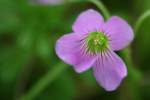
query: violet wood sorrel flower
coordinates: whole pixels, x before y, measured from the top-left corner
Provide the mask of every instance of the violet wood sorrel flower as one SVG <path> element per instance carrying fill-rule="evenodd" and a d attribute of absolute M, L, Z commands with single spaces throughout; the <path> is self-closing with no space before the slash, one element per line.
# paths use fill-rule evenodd
<path fill-rule="evenodd" d="M 104 20 L 101 14 L 94 10 L 90 9 L 80 14 L 79 16 L 73 25 L 73 32 L 69 34 L 65 35 L 58 40 L 56 44 L 56 52 L 59 58 L 60 58 L 65 62 L 71 65 L 72 65 L 76 72 L 80 73 L 85 71 L 92 67 L 94 75 L 95 76 L 97 81 L 104 89 L 108 91 L 112 91 L 116 89 L 127 74 L 127 71 L 126 66 L 120 57 L 116 55 L 114 51 L 117 51 L 122 49 L 126 47 L 133 39 L 133 31 L 131 27 L 129 26 L 127 22 L 120 18 L 116 16 L 112 16 L 108 21 L 104 22 Z"/>

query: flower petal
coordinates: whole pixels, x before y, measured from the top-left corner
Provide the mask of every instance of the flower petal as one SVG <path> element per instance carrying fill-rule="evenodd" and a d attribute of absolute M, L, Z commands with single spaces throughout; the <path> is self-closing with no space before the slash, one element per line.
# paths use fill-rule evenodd
<path fill-rule="evenodd" d="M 118 56 L 112 51 L 107 51 L 109 52 L 102 53 L 99 57 L 95 64 L 94 65 L 93 69 L 94 73 L 94 75 L 96 78 L 96 79 L 98 82 L 105 90 L 110 91 L 114 91 L 120 84 L 123 79 L 127 74 L 127 70 L 125 65 L 121 58 Z"/>
<path fill-rule="evenodd" d="M 106 23 L 105 25 L 104 23 L 103 29 L 104 33 L 109 37 L 110 42 L 110 46 L 112 50 L 116 50 L 117 51 L 124 48 L 132 41 L 134 36 L 133 31 L 129 24 L 127 22 L 120 18 L 116 16 L 114 16 L 110 18 Z"/>
<path fill-rule="evenodd" d="M 78 34 L 72 33 L 73 34 L 69 34 L 65 35 L 58 40 L 56 44 L 56 52 L 59 58 L 63 60 L 65 62 L 69 64 L 74 66 L 74 69 L 77 70 L 75 71 L 79 73 L 84 71 L 90 68 L 91 68 L 91 67 L 95 61 L 96 59 L 97 58 L 93 57 L 87 55 L 83 53 L 82 52 L 81 48 L 82 44 L 81 41 L 82 37 Z"/>
<path fill-rule="evenodd" d="M 82 34 L 86 34 L 90 32 L 100 31 L 102 27 L 102 25 L 104 22 L 104 20 L 100 13 L 92 9 L 90 9 L 86 11 L 82 13 L 81 13 L 75 22 L 73 26 L 73 30 L 74 32 Z"/>

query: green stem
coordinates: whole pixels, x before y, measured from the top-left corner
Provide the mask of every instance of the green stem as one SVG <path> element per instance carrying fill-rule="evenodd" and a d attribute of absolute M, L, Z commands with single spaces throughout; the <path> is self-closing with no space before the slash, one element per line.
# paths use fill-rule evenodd
<path fill-rule="evenodd" d="M 98 9 L 99 7 L 99 9 L 102 13 L 103 14 L 105 19 L 107 20 L 110 16 L 110 14 L 106 7 L 105 6 L 102 2 L 101 0 L 68 0 L 68 1 L 73 3 L 80 2 L 89 2 L 95 5 L 95 7 L 96 5 Z"/>
<path fill-rule="evenodd" d="M 32 100 L 44 90 L 45 88 L 46 87 L 50 84 L 60 75 L 61 75 L 62 71 L 63 73 L 64 71 L 67 67 L 67 65 L 61 62 L 59 63 L 55 66 L 54 67 L 53 69 L 49 70 L 49 72 L 40 79 L 28 92 L 28 93 L 23 96 L 20 100 Z"/>
<path fill-rule="evenodd" d="M 90 0 L 88 1 L 94 4 L 100 9 L 104 16 L 106 20 L 110 17 L 110 13 L 109 12 L 105 6 L 101 1 L 102 0 Z"/>
<path fill-rule="evenodd" d="M 140 27 L 145 20 L 149 17 L 150 17 L 150 10 L 147 11 L 141 15 L 141 18 L 140 16 L 136 23 L 134 28 L 135 30 L 136 35 L 137 33 L 138 32 Z"/>

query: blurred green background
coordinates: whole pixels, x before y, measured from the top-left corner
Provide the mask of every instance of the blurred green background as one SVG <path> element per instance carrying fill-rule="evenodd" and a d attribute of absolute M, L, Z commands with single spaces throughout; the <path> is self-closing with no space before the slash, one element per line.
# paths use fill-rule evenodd
<path fill-rule="evenodd" d="M 71 27 L 77 16 L 83 11 L 87 9 L 92 8 L 98 10 L 98 9 L 94 4 L 87 2 L 81 2 L 80 1 L 87 1 L 85 0 L 78 0 L 79 2 L 73 3 L 68 0 L 63 4 L 54 5 L 48 4 L 50 5 L 33 4 L 28 0 L 0 0 L 0 100 L 19 100 L 24 95 L 42 78 L 49 75 L 53 74 L 54 76 L 49 76 L 49 78 L 54 78 L 51 82 L 44 86 L 42 90 L 37 94 L 33 100 L 150 100 L 150 34 L 150 17 L 145 20 L 142 24 L 139 30 L 136 34 L 134 41 L 131 46 L 131 52 L 130 56 L 132 57 L 133 66 L 128 65 L 130 74 L 128 76 L 122 83 L 120 87 L 116 91 L 112 92 L 106 92 L 96 83 L 95 79 L 92 75 L 91 70 L 84 73 L 80 74 L 75 73 L 71 66 L 67 65 L 64 70 L 61 70 L 55 78 L 55 71 L 54 71 L 57 67 L 66 66 L 61 61 L 56 55 L 54 49 L 56 40 L 64 34 L 71 32 Z M 101 0 L 105 5 L 108 9 L 112 15 L 116 15 L 120 16 L 125 19 L 134 27 L 139 17 L 146 11 L 150 8 L 150 0 Z M 139 79 L 139 72 L 141 73 L 141 77 Z M 128 60 L 127 58 L 124 60 Z"/>

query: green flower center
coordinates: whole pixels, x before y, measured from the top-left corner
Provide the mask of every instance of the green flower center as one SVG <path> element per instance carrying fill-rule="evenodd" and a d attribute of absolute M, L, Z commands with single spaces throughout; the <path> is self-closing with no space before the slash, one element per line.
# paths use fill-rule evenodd
<path fill-rule="evenodd" d="M 99 32 L 93 32 L 91 33 L 90 33 L 86 39 L 87 47 L 88 49 L 87 50 L 91 53 L 95 53 L 93 54 L 97 53 L 102 52 L 107 49 L 108 49 L 108 38 L 103 34 L 105 33 Z"/>

